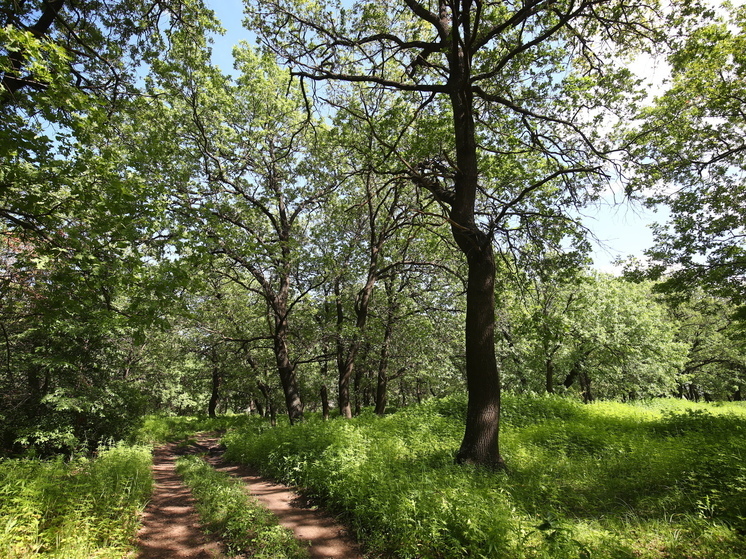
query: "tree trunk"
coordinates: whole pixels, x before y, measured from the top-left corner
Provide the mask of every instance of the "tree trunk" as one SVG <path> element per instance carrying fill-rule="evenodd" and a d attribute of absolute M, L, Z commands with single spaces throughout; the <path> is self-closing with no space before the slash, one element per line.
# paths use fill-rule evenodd
<path fill-rule="evenodd" d="M 338 361 L 339 374 L 338 387 L 338 401 L 340 416 L 348 419 L 352 417 L 352 411 L 350 393 L 350 378 L 351 380 L 354 364 L 354 359 L 344 359 L 340 362 Z"/>
<path fill-rule="evenodd" d="M 279 203 L 280 215 L 283 226 L 279 234 L 282 256 L 282 270 L 279 287 L 273 306 L 275 324 L 274 335 L 274 352 L 285 399 L 286 407 L 291 425 L 303 420 L 303 406 L 297 381 L 295 366 L 290 360 L 287 341 L 289 329 L 288 318 L 288 304 L 290 289 L 290 270 L 291 256 L 289 243 L 290 235 L 290 226 L 288 222 L 282 197 L 279 197 Z"/>
<path fill-rule="evenodd" d="M 219 399 L 219 391 L 222 380 L 222 376 L 219 367 L 215 366 L 212 371 L 212 375 L 211 394 L 208 406 L 208 415 L 212 418 L 216 417 L 216 411 Z"/>
<path fill-rule="evenodd" d="M 338 387 L 340 416 L 347 418 L 352 418 L 350 390 L 350 382 L 353 377 L 355 362 L 361 346 L 366 328 L 370 302 L 378 276 L 377 264 L 383 237 L 376 238 L 374 212 L 371 211 L 370 223 L 371 233 L 369 252 L 369 266 L 366 283 L 357 295 L 355 303 L 356 329 L 349 344 L 345 344 L 342 329 L 344 321 L 344 315 L 341 297 L 341 291 L 338 277 L 334 286 L 337 310 L 337 359 L 339 375 Z M 358 397 L 356 401 L 356 414 L 360 414 L 360 402 Z M 359 384 L 361 372 L 357 372 L 354 380 Z"/>
<path fill-rule="evenodd" d="M 266 411 L 264 405 L 258 400 L 260 399 L 254 399 L 254 406 L 259 416 L 264 418 L 268 415 L 266 415 Z"/>
<path fill-rule="evenodd" d="M 590 377 L 586 371 L 581 371 L 578 377 L 580 382 L 582 394 L 583 399 L 584 403 L 590 403 L 594 401 L 594 397 L 591 390 L 591 382 Z"/>
<path fill-rule="evenodd" d="M 546 384 L 546 391 L 549 395 L 554 393 L 554 363 L 553 358 L 549 357 L 545 362 Z"/>
<path fill-rule="evenodd" d="M 344 320 L 344 313 L 341 295 L 340 279 L 338 277 L 334 283 L 334 287 L 337 318 L 337 347 L 338 387 L 338 404 L 340 416 L 348 419 L 352 417 L 352 413 L 350 395 L 350 380 L 352 376 L 354 366 L 354 362 L 358 348 L 356 340 L 352 340 L 348 348 L 345 343 L 343 332 Z"/>
<path fill-rule="evenodd" d="M 361 367 L 358 367 L 355 372 L 354 379 L 355 410 L 356 417 L 362 413 L 362 408 L 365 403 L 364 400 L 366 399 L 365 394 L 365 390 L 363 387 L 363 371 Z"/>
<path fill-rule="evenodd" d="M 272 398 L 271 391 L 269 385 L 263 382 L 258 382 L 257 384 L 266 401 L 267 407 L 264 417 L 268 414 L 270 418 L 270 422 L 272 426 L 276 426 L 276 412 Z"/>
<path fill-rule="evenodd" d="M 280 333 L 275 334 L 275 353 L 278 370 L 284 394 L 287 411 L 291 425 L 303 420 L 303 407 L 298 386 L 295 368 L 289 359 L 288 355 L 286 339 L 287 332 L 283 329 Z"/>
<path fill-rule="evenodd" d="M 393 336 L 394 318 L 396 307 L 393 303 L 392 298 L 392 289 L 387 282 L 386 287 L 389 302 L 387 310 L 386 322 L 383 340 L 381 347 L 377 378 L 376 404 L 375 413 L 379 415 L 384 415 L 387 402 L 388 369 L 390 344 Z"/>
<path fill-rule="evenodd" d="M 450 57 L 451 77 L 449 81 L 456 150 L 456 172 L 454 178 L 454 192 L 450 215 L 453 238 L 466 258 L 468 266 L 465 337 L 468 402 L 464 439 L 456 456 L 457 463 L 467 463 L 493 468 L 505 467 L 498 445 L 501 387 L 495 351 L 495 265 L 492 237 L 480 230 L 474 219 L 479 176 L 472 93 L 470 79 L 470 55 L 461 48 L 454 36 Z"/>
<path fill-rule="evenodd" d="M 386 372 L 379 369 L 377 381 L 375 407 L 375 413 L 378 415 L 384 415 L 387 403 L 387 388 L 388 380 L 386 374 Z"/>
<path fill-rule="evenodd" d="M 466 368 L 468 399 L 465 432 L 461 446 L 456 456 L 457 464 L 472 464 L 494 468 L 504 467 L 498 444 L 501 390 L 494 345 L 495 312 L 494 285 L 495 269 L 491 240 L 486 240 L 480 250 L 465 251 L 469 265 L 467 289 L 466 338 Z M 454 228 L 454 238 L 464 234 Z M 480 233 L 475 238 L 486 236 Z"/>
<path fill-rule="evenodd" d="M 330 410 L 329 408 L 328 391 L 326 386 L 327 385 L 323 384 L 320 390 L 320 394 L 322 405 L 322 410 L 323 418 L 326 422 L 329 418 Z"/>

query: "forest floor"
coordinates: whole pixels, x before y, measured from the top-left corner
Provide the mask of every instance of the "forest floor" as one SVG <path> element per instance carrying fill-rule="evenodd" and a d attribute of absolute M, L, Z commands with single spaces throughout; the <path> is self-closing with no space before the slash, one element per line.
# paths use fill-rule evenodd
<path fill-rule="evenodd" d="M 246 466 L 228 463 L 223 460 L 218 437 L 211 434 L 202 434 L 197 439 L 197 443 L 185 448 L 172 443 L 158 448 L 154 453 L 153 473 L 154 477 L 154 492 L 142 518 L 142 526 L 138 534 L 138 559 L 221 559 L 226 557 L 225 549 L 221 542 L 205 534 L 200 525 L 191 493 L 175 471 L 175 462 L 179 455 L 190 452 L 205 453 L 207 461 L 218 470 L 239 478 L 246 484 L 247 491 L 256 497 L 265 507 L 276 515 L 281 525 L 291 529 L 299 540 L 307 542 L 311 559 L 362 559 L 359 548 L 341 524 L 312 505 L 289 487 L 281 485 L 261 476 Z"/>

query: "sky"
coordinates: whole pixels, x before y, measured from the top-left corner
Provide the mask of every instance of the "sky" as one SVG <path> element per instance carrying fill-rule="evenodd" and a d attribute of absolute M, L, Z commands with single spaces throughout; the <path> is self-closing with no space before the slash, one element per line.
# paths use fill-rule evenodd
<path fill-rule="evenodd" d="M 616 259 L 631 256 L 642 257 L 644 250 L 652 245 L 653 239 L 651 225 L 656 222 L 664 223 L 668 214 L 664 207 L 655 211 L 626 201 L 622 194 L 608 191 L 596 207 L 586 208 L 583 212 L 583 223 L 591 232 L 593 267 L 602 272 L 617 274 L 621 273 L 621 267 L 613 263 Z M 253 35 L 242 26 L 243 14 L 243 0 L 206 0 L 207 6 L 215 12 L 226 31 L 225 35 L 214 37 L 213 50 L 213 59 L 224 72 L 230 72 L 232 68 L 232 47 L 241 40 L 253 41 Z M 666 71 L 647 60 L 640 60 L 635 71 L 648 78 L 653 92 L 664 76 Z"/>

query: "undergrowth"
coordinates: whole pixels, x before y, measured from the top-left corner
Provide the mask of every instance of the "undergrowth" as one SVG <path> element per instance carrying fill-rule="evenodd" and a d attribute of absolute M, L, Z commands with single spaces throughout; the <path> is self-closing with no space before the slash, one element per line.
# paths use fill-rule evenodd
<path fill-rule="evenodd" d="M 149 415 L 143 417 L 139 426 L 134 432 L 131 438 L 133 443 L 142 444 L 156 444 L 189 440 L 196 432 L 222 432 L 231 427 L 235 428 L 244 425 L 262 423 L 261 419 L 257 417 L 252 417 L 245 415 L 229 415 L 212 418 L 205 416 L 183 416 Z"/>
<path fill-rule="evenodd" d="M 183 478 L 192 491 L 196 501 L 196 508 L 208 531 L 219 536 L 227 546 L 230 553 L 257 559 L 308 559 L 308 553 L 294 537 L 291 531 L 278 525 L 276 517 L 245 492 L 244 484 L 226 474 L 216 471 L 202 459 L 192 454 L 179 458 L 176 465 L 177 471 Z"/>
<path fill-rule="evenodd" d="M 139 515 L 150 496 L 152 484 L 150 469 L 151 457 L 149 448 L 141 446 L 132 447 L 116 446 L 99 452 L 95 459 L 80 458 L 67 462 L 60 458 L 55 460 L 17 459 L 0 461 L 0 557 L 7 559 L 38 557 L 67 559 L 120 558 L 133 550 L 133 539 L 139 520 Z"/>
<path fill-rule="evenodd" d="M 526 559 L 550 558 L 609 559 L 645 558 L 734 559 L 746 556 L 746 409 L 742 406 L 695 406 L 672 401 L 659 401 L 636 405 L 601 403 L 586 406 L 560 397 L 508 396 L 504 398 L 501 449 L 509 468 L 507 472 L 490 472 L 452 464 L 462 435 L 465 406 L 463 398 L 436 400 L 381 418 L 368 413 L 352 420 L 322 421 L 314 416 L 303 424 L 270 429 L 251 423 L 224 436 L 228 458 L 258 466 L 264 473 L 303 488 L 346 519 L 370 550 L 383 556 L 406 558 L 453 558 L 464 557 Z"/>

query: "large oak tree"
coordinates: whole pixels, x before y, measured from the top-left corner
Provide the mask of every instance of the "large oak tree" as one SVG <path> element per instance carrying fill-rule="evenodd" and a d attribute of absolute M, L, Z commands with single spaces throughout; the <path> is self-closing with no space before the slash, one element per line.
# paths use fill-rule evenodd
<path fill-rule="evenodd" d="M 264 44 L 291 65 L 293 73 L 320 98 L 334 99 L 336 85 L 351 82 L 397 92 L 411 107 L 401 120 L 401 138 L 408 134 L 411 141 L 388 142 L 389 154 L 399 160 L 401 172 L 439 203 L 454 240 L 468 264 L 467 307 L 465 331 L 466 365 L 469 398 L 465 435 L 456 461 L 501 468 L 503 461 L 498 448 L 500 382 L 495 354 L 495 242 L 508 246 L 514 233 L 536 216 L 560 216 L 610 177 L 605 169 L 610 149 L 600 135 L 614 119 L 613 110 L 621 107 L 635 83 L 615 54 L 622 44 L 630 51 L 656 38 L 654 6 L 645 2 L 611 0 L 492 2 L 457 0 L 357 2 L 349 10 L 338 3 L 275 0 L 248 5 L 248 24 L 258 32 Z M 376 118 L 360 120 L 365 126 L 376 127 Z"/>

